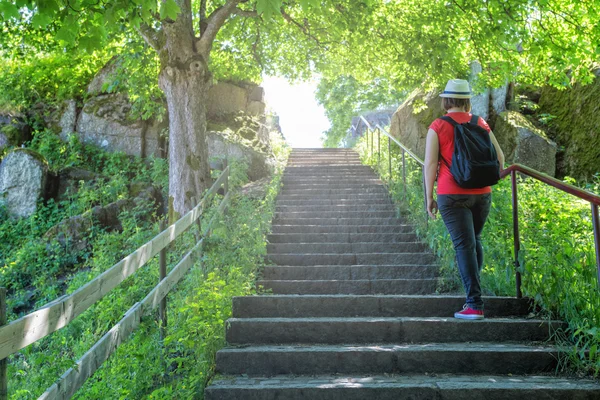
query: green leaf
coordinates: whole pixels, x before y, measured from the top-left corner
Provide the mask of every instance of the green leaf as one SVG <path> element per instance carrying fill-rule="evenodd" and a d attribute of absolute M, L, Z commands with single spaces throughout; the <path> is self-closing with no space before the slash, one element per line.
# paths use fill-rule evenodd
<path fill-rule="evenodd" d="M 19 10 L 17 6 L 11 3 L 4 1 L 0 3 L 0 14 L 2 14 L 5 20 L 6 19 L 14 18 L 19 20 L 21 16 Z"/>
<path fill-rule="evenodd" d="M 56 35 L 56 39 L 63 42 L 70 44 L 74 43 L 77 36 L 77 25 L 68 23 L 65 21 Z"/>
<path fill-rule="evenodd" d="M 53 21 L 52 20 L 52 19 L 48 14 L 36 13 L 32 19 L 32 25 L 37 28 L 44 28 Z"/>
<path fill-rule="evenodd" d="M 282 2 L 281 0 L 258 0 L 256 6 L 258 14 L 263 15 L 266 19 L 270 18 L 274 15 L 280 13 L 280 9 Z"/>
<path fill-rule="evenodd" d="M 176 4 L 174 0 L 167 0 L 161 4 L 160 15 L 161 19 L 165 19 L 168 18 L 172 20 L 175 20 L 180 12 L 180 7 Z"/>

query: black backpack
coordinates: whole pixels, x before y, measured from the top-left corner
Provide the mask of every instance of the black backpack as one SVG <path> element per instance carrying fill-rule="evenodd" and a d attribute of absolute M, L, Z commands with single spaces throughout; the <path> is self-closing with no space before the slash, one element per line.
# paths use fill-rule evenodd
<path fill-rule="evenodd" d="M 470 189 L 479 188 L 494 185 L 500 180 L 500 169 L 496 151 L 489 134 L 485 129 L 478 125 L 479 116 L 473 115 L 471 121 L 466 123 L 460 124 L 448 116 L 441 117 L 441 119 L 450 123 L 454 128 L 454 147 L 452 161 L 451 165 L 442 157 L 443 162 L 447 165 L 456 182 L 460 187 Z"/>

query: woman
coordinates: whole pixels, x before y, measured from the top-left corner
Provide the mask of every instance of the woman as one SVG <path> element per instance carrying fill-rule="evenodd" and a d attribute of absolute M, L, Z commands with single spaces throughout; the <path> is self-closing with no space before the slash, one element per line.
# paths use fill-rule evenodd
<path fill-rule="evenodd" d="M 455 251 L 459 271 L 466 294 L 466 303 L 461 311 L 455 313 L 454 318 L 476 320 L 484 318 L 483 305 L 479 277 L 483 262 L 483 251 L 480 236 L 490 210 L 491 200 L 491 186 L 475 189 L 465 189 L 458 186 L 450 171 L 454 146 L 454 128 L 450 123 L 441 119 L 436 119 L 429 127 L 426 144 L 425 165 L 427 208 L 430 217 L 435 219 L 438 208 L 451 237 Z M 471 108 L 471 91 L 467 81 L 457 79 L 448 81 L 444 91 L 440 96 L 448 116 L 458 123 L 466 123 L 472 119 Z M 488 131 L 496 151 L 501 168 L 504 164 L 504 154 L 485 120 L 478 118 L 478 125 Z M 433 196 L 433 190 L 437 174 L 437 203 Z"/>

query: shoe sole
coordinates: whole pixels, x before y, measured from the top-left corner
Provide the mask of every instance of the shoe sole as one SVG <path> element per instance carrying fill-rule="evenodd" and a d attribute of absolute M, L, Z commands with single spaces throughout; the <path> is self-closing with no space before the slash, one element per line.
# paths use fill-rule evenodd
<path fill-rule="evenodd" d="M 481 315 L 462 315 L 457 313 L 453 315 L 456 319 L 475 320 L 483 320 L 485 316 Z"/>

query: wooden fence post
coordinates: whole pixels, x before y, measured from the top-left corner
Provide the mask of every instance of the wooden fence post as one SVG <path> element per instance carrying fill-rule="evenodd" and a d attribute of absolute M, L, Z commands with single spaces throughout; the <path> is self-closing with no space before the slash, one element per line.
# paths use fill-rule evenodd
<path fill-rule="evenodd" d="M 0 400 L 8 400 L 7 389 L 8 384 L 7 379 L 7 364 L 8 360 L 9 359 L 5 358 L 0 361 Z M 7 315 L 6 292 L 6 288 L 0 288 L 0 326 L 3 326 L 7 324 Z"/>
<path fill-rule="evenodd" d="M 229 175 L 228 173 L 226 180 L 225 178 L 224 187 L 224 196 L 226 196 L 229 190 Z M 223 171 L 225 171 L 227 169 L 228 165 L 228 160 L 229 159 L 225 158 L 223 166 Z"/>
<path fill-rule="evenodd" d="M 160 301 L 159 312 L 160 338 L 162 341 L 166 337 L 167 315 L 166 311 L 167 301 L 166 296 Z M 165 279 L 167 270 L 166 266 L 167 264 L 167 251 L 166 247 L 160 251 L 159 256 L 159 283 Z M 163 218 L 159 225 L 161 233 L 166 229 L 166 222 Z"/>

